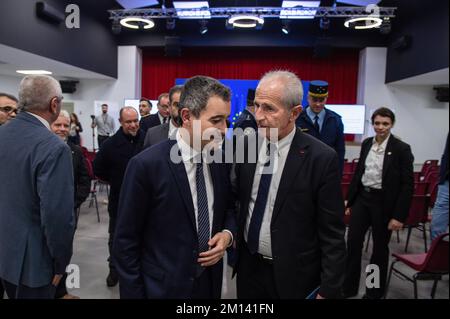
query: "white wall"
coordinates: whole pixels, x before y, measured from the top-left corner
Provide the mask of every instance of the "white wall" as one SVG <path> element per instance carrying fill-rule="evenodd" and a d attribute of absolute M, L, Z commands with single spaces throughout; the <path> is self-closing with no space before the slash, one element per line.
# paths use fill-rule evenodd
<path fill-rule="evenodd" d="M 77 91 L 73 94 L 69 94 L 65 95 L 65 101 L 74 102 L 75 106 L 75 111 L 79 117 L 84 130 L 81 135 L 84 147 L 85 146 L 91 151 L 93 142 L 90 115 L 98 115 L 101 111 L 100 106 L 103 102 L 109 104 L 109 114 L 116 120 L 116 129 L 120 128 L 118 120 L 120 108 L 124 106 L 124 99 L 131 99 L 140 98 L 141 90 L 141 76 L 142 62 L 141 51 L 135 46 L 122 46 L 118 48 L 118 80 L 81 80 L 77 87 Z M 98 148 L 97 141 L 95 135 L 95 147 Z"/>
<path fill-rule="evenodd" d="M 18 97 L 18 92 L 19 86 L 21 79 L 20 77 L 9 76 L 5 75 L 0 75 L 0 92 L 10 94 L 16 97 Z"/>
<path fill-rule="evenodd" d="M 416 164 L 421 164 L 428 159 L 440 159 L 445 145 L 445 141 L 449 130 L 449 103 L 438 102 L 435 98 L 435 92 L 432 86 L 397 86 L 385 84 L 387 48 L 367 48 L 360 53 L 360 61 L 358 91 L 358 103 L 367 105 L 366 119 L 366 132 L 361 138 L 374 135 L 370 122 L 371 113 L 376 109 L 382 106 L 391 108 L 395 113 L 397 122 L 393 130 L 394 134 L 411 145 Z M 347 157 L 351 159 L 357 152 L 358 148 L 352 147 Z"/>

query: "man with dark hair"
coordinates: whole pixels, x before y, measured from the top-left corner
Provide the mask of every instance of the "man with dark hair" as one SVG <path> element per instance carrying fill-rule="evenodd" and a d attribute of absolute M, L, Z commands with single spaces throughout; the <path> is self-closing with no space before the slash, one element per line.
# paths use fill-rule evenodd
<path fill-rule="evenodd" d="M 0 128 L 0 222 L 0 277 L 9 299 L 23 298 L 36 299 L 54 299 L 55 290 L 61 279 L 71 258 L 74 229 L 74 188 L 71 153 L 69 147 L 50 131 L 50 126 L 59 116 L 63 97 L 59 82 L 50 76 L 34 75 L 25 77 L 21 82 L 19 90 L 19 104 L 21 111 L 14 120 Z"/>
<path fill-rule="evenodd" d="M 241 128 L 245 134 L 249 134 L 253 132 L 253 133 L 257 131 L 257 123 L 255 117 L 255 108 L 254 104 L 255 90 L 250 88 L 248 91 L 246 108 L 242 112 L 238 119 L 236 121 L 234 128 Z"/>
<path fill-rule="evenodd" d="M 17 105 L 18 101 L 17 98 L 11 95 L 4 93 L 0 93 L 0 126 L 12 119 L 15 118 L 18 111 Z"/>
<path fill-rule="evenodd" d="M 176 85 L 170 89 L 169 94 L 169 100 L 170 122 L 150 128 L 147 132 L 144 143 L 144 148 L 146 148 L 172 137 L 175 138 L 175 133 L 177 129 L 181 124 L 181 120 L 179 114 L 179 103 L 180 97 L 183 87 L 182 85 Z"/>
<path fill-rule="evenodd" d="M 157 109 L 158 107 L 158 112 L 147 117 L 142 121 L 141 129 L 145 135 L 150 128 L 163 124 L 168 123 L 170 118 L 169 105 L 170 104 L 169 99 L 169 93 L 162 93 L 158 98 Z"/>
<path fill-rule="evenodd" d="M 180 114 L 182 121 L 182 128 L 178 129 L 175 139 L 169 139 L 145 150 L 130 161 L 124 181 L 119 210 L 114 247 L 114 254 L 120 279 L 120 288 L 121 298 L 142 299 L 180 298 L 191 299 L 220 298 L 222 283 L 223 266 L 221 261 L 227 247 L 232 244 L 233 212 L 226 207 L 230 205 L 228 175 L 224 165 L 209 160 L 210 151 L 220 152 L 220 144 L 225 134 L 227 118 L 230 112 L 230 90 L 214 79 L 197 75 L 186 82 L 180 98 Z"/>
<path fill-rule="evenodd" d="M 109 221 L 109 239 L 108 244 L 111 256 L 119 201 L 119 197 L 126 168 L 130 159 L 141 151 L 143 146 L 144 137 L 142 133 L 139 129 L 138 113 L 133 107 L 125 107 L 120 110 L 120 116 L 119 121 L 121 125 L 120 129 L 110 138 L 105 142 L 100 150 L 97 154 L 93 164 L 94 174 L 102 180 L 107 181 L 110 185 L 110 189 L 108 205 Z M 118 278 L 113 259 L 108 257 L 110 271 L 106 281 L 108 287 L 112 287 L 117 284 Z"/>
<path fill-rule="evenodd" d="M 107 114 L 108 112 L 108 104 L 104 104 L 100 107 L 102 107 L 102 114 L 96 117 L 95 118 L 91 126 L 93 129 L 97 126 L 98 142 L 98 148 L 100 149 L 105 141 L 111 136 L 114 134 L 115 129 L 115 125 L 114 120 L 111 116 Z"/>
<path fill-rule="evenodd" d="M 141 98 L 139 104 L 139 112 L 141 117 L 140 120 L 140 126 L 142 126 L 142 121 L 143 123 L 144 119 L 151 115 L 152 106 L 151 102 L 147 99 L 145 98 Z"/>
<path fill-rule="evenodd" d="M 341 175 L 343 173 L 345 153 L 345 140 L 343 123 L 340 115 L 330 110 L 325 107 L 329 95 L 328 88 L 328 83 L 324 81 L 311 81 L 310 83 L 308 95 L 308 105 L 298 118 L 296 124 L 305 132 L 317 138 L 335 150 L 338 155 Z"/>

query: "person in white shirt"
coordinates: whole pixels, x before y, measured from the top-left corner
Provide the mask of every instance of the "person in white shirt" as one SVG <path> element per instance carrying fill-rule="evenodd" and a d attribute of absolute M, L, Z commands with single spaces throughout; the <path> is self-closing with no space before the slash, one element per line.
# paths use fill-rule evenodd
<path fill-rule="evenodd" d="M 366 287 L 365 299 L 379 299 L 384 297 L 389 255 L 389 243 L 392 231 L 401 229 L 408 215 L 414 187 L 413 164 L 414 159 L 409 145 L 401 141 L 392 134 L 391 130 L 395 123 L 395 115 L 390 109 L 382 107 L 376 110 L 372 116 L 372 122 L 376 135 L 363 141 L 361 148 L 360 159 L 349 189 L 346 208 L 346 215 L 350 215 L 350 220 L 347 243 L 348 255 L 346 274 L 342 293 L 344 298 L 354 297 L 358 294 L 361 271 L 361 263 L 362 249 L 366 232 L 371 226 L 373 237 L 373 250 L 370 263 L 378 266 L 380 273 L 378 286 Z"/>

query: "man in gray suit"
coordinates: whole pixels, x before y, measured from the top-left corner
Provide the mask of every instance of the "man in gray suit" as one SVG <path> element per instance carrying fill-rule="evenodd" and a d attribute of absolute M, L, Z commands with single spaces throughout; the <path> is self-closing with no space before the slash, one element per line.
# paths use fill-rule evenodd
<path fill-rule="evenodd" d="M 183 87 L 182 85 L 176 85 L 170 89 L 169 94 L 169 106 L 170 116 L 171 120 L 167 123 L 157 126 L 150 128 L 147 132 L 145 138 L 144 145 L 144 149 L 156 144 L 160 143 L 168 138 L 175 137 L 175 133 L 180 124 L 179 109 L 178 105 Z"/>
<path fill-rule="evenodd" d="M 50 126 L 58 117 L 61 108 L 62 94 L 60 84 L 54 79 L 47 76 L 26 76 L 21 82 L 19 92 L 19 107 L 21 111 L 15 120 L 0 128 L 0 221 L 0 278 L 10 299 L 18 298 L 47 299 L 54 299 L 55 289 L 64 273 L 72 255 L 72 245 L 74 230 L 74 217 L 73 210 L 74 193 L 71 152 L 68 146 L 50 131 Z"/>

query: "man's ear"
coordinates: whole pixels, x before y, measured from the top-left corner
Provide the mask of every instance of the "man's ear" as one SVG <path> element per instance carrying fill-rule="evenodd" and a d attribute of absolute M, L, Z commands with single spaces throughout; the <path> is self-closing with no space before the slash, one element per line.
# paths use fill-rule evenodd
<path fill-rule="evenodd" d="M 52 98 L 50 102 L 49 111 L 53 114 L 57 115 L 58 113 L 58 108 L 59 102 L 57 97 L 53 97 L 55 98 Z"/>
<path fill-rule="evenodd" d="M 191 120 L 191 113 L 188 108 L 184 108 L 179 111 L 180 112 L 180 116 L 182 123 L 182 124 L 187 123 L 189 123 Z"/>
<path fill-rule="evenodd" d="M 291 114 L 291 118 L 293 121 L 297 121 L 296 120 L 301 113 L 303 109 L 302 105 L 298 105 L 294 107 L 293 108 Z"/>

